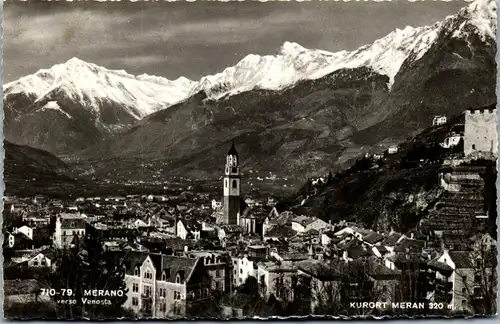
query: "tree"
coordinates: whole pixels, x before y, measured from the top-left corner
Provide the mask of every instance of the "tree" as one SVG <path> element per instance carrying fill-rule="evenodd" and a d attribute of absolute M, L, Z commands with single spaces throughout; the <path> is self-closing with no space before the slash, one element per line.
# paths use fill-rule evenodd
<path fill-rule="evenodd" d="M 497 266 L 497 256 L 496 243 L 489 234 L 484 234 L 477 237 L 471 252 L 469 254 L 472 268 L 468 269 L 456 269 L 455 271 L 457 276 L 462 279 L 462 290 L 458 292 L 459 296 L 463 297 L 467 304 L 467 311 L 475 315 L 494 315 L 497 311 L 497 294 L 498 280 L 496 268 Z"/>
<path fill-rule="evenodd" d="M 368 276 L 369 264 L 365 261 L 359 260 L 346 263 L 338 259 L 327 264 L 323 264 L 316 268 L 314 275 L 311 281 L 311 301 L 312 308 L 311 312 L 317 315 L 350 316 L 354 315 L 363 316 L 375 315 L 380 311 L 375 308 L 352 307 L 352 303 L 358 303 L 379 301 L 382 294 L 382 292 Z"/>
<path fill-rule="evenodd" d="M 331 171 L 330 171 L 328 175 L 327 182 L 327 184 L 331 184 L 333 181 L 333 175 Z"/>
<path fill-rule="evenodd" d="M 90 232 L 81 243 L 75 235 L 75 247 L 57 250 L 55 256 L 56 270 L 52 273 L 46 274 L 38 277 L 39 282 L 45 286 L 50 287 L 56 291 L 56 295 L 52 297 L 57 306 L 56 310 L 57 318 L 72 319 L 88 318 L 93 319 L 114 319 L 133 316 L 121 307 L 126 300 L 127 287 L 124 280 L 125 268 L 121 260 L 116 260 L 109 254 L 104 254 L 100 240 Z M 116 292 L 116 296 L 89 296 L 88 291 Z M 74 300 L 74 303 L 57 303 L 58 300 Z M 92 303 L 86 305 L 85 300 Z M 94 302 L 100 300 L 99 304 Z"/>
<path fill-rule="evenodd" d="M 43 318 L 46 319 L 50 319 L 57 318 L 56 306 L 45 302 L 37 301 L 33 301 L 26 303 L 14 303 L 10 301 L 5 301 L 4 306 L 4 316 L 8 319 L 39 319 Z"/>
<path fill-rule="evenodd" d="M 279 300 L 281 313 L 278 315 L 287 316 L 304 316 L 310 314 L 311 296 L 311 292 L 310 277 L 294 273 L 288 276 L 283 273 L 279 273 L 274 280 L 274 290 Z M 275 298 L 274 294 L 271 294 L 270 298 Z"/>

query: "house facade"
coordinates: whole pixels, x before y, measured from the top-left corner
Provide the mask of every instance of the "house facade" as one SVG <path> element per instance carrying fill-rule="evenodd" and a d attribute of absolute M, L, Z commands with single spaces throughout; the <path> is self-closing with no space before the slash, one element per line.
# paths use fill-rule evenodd
<path fill-rule="evenodd" d="M 53 243 L 56 248 L 61 248 L 65 247 L 70 246 L 75 238 L 75 236 L 79 238 L 83 238 L 86 233 L 86 223 L 84 218 L 79 215 L 73 214 L 60 214 L 56 216 L 55 225 L 55 230 L 53 236 Z"/>
<path fill-rule="evenodd" d="M 144 316 L 153 318 L 186 317 L 200 303 L 209 299 L 211 294 L 210 289 L 211 283 L 209 275 L 203 265 L 203 258 L 178 257 L 159 254 L 152 254 L 137 252 L 128 252 L 125 257 L 124 264 L 126 270 L 125 281 L 128 289 L 126 302 L 122 306 Z"/>

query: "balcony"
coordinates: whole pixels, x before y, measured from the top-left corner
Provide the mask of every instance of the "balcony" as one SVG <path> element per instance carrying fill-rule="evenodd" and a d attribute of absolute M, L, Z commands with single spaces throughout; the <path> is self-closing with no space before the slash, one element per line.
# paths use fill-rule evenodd
<path fill-rule="evenodd" d="M 442 290 L 440 291 L 448 292 L 452 290 L 453 286 L 453 282 L 451 282 L 439 279 L 436 279 L 435 282 L 436 286 L 436 290 Z"/>

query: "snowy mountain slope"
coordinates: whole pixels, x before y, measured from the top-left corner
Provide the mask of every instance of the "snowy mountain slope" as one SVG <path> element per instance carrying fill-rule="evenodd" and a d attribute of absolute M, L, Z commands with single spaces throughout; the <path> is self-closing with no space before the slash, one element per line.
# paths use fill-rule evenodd
<path fill-rule="evenodd" d="M 370 68 L 378 73 L 389 77 L 389 88 L 393 85 L 395 77 L 404 62 L 410 59 L 416 62 L 426 53 L 444 29 L 451 28 L 455 21 L 460 20 L 464 22 L 455 31 L 455 37 L 462 37 L 469 32 L 478 32 L 486 42 L 488 38 L 495 39 L 496 29 L 496 4 L 494 0 L 477 0 L 461 10 L 457 15 L 447 17 L 444 21 L 438 22 L 431 26 L 415 28 L 408 26 L 403 29 L 397 29 L 372 44 L 363 46 L 354 51 L 342 51 L 334 53 L 313 49 L 307 49 L 295 43 L 285 41 L 277 55 L 249 55 L 234 66 L 227 68 L 220 73 L 202 78 L 197 86 L 193 88 L 192 93 L 204 91 L 210 99 L 218 99 L 253 89 L 279 90 L 293 85 L 300 80 L 311 79 L 317 79 L 340 69 L 366 67 Z"/>
<path fill-rule="evenodd" d="M 386 37 L 389 43 L 398 38 L 397 44 L 410 44 L 412 51 L 407 54 L 380 41 L 370 46 L 381 53 L 378 61 L 373 59 L 374 64 L 389 62 L 394 53 L 402 53 L 407 56 L 394 73 L 392 87 L 388 90 L 389 76 L 375 72 L 373 66 L 338 69 L 320 78 L 301 80 L 279 91 L 254 88 L 240 93 L 232 92 L 234 84 L 228 81 L 221 83 L 214 77 L 204 78 L 201 84 L 217 86 L 229 95 L 221 100 L 206 100 L 209 93 L 202 91 L 175 106 L 157 112 L 141 120 L 140 124 L 118 138 L 101 142 L 81 152 L 79 158 L 88 162 L 102 161 L 102 157 L 124 161 L 130 157 L 139 157 L 148 161 L 161 161 L 163 169 L 170 173 L 205 178 L 219 175 L 221 158 L 234 138 L 246 168 L 295 175 L 332 170 L 366 152 L 400 142 L 431 125 L 433 115 L 455 116 L 472 107 L 484 107 L 496 102 L 495 90 L 496 70 L 496 42 L 489 35 L 496 32 L 496 22 L 486 18 L 495 14 L 490 2 L 472 5 L 428 28 L 398 30 Z M 281 51 L 291 56 L 316 56 L 314 61 L 293 61 L 289 66 L 274 57 L 249 56 L 244 62 L 250 69 L 251 63 L 264 67 L 246 74 L 236 67 L 228 69 L 231 73 L 248 79 L 251 86 L 263 80 L 266 86 L 277 86 L 295 76 L 296 66 L 301 66 L 304 71 L 317 70 L 318 66 L 326 67 L 330 54 L 320 51 L 310 51 L 288 42 Z M 416 29 L 420 35 L 419 42 L 400 35 L 412 34 Z M 274 69 L 287 73 L 273 73 L 265 80 L 266 69 Z M 113 164 L 113 170 L 106 170 L 108 177 L 117 173 Z M 486 26 L 477 21 L 487 22 Z"/>
<path fill-rule="evenodd" d="M 184 78 L 172 81 L 159 77 L 152 77 L 145 75 L 136 77 L 123 71 L 109 70 L 91 63 L 85 62 L 76 58 L 72 58 L 63 64 L 58 64 L 49 69 L 43 69 L 32 75 L 27 76 L 4 86 L 3 95 L 4 101 L 9 95 L 23 93 L 34 99 L 33 104 L 50 101 L 52 95 L 56 93 L 64 93 L 66 97 L 90 111 L 99 119 L 101 112 L 99 108 L 103 101 L 110 101 L 123 106 L 126 112 L 137 120 L 153 112 L 184 100 L 190 92 L 191 88 L 197 83 Z"/>
<path fill-rule="evenodd" d="M 138 120 L 154 112 L 182 101 L 189 95 L 191 89 L 196 83 L 185 78 L 180 78 L 174 81 L 159 77 L 144 75 L 136 77 L 123 71 L 111 70 L 74 58 L 66 62 L 37 72 L 5 85 L 3 91 L 3 98 L 5 117 L 5 136 L 13 142 L 22 145 L 29 145 L 56 153 L 64 154 L 82 149 L 99 141 L 113 136 L 131 126 Z"/>
<path fill-rule="evenodd" d="M 213 126 L 226 137 L 239 132 L 238 125 L 259 125 L 271 115 L 281 122 L 297 124 L 296 118 L 304 118 L 310 113 L 305 106 L 313 110 L 323 109 L 312 124 L 323 118 L 344 119 L 338 129 L 328 130 L 333 134 L 344 126 L 352 133 L 367 129 L 394 114 L 407 117 L 411 111 L 413 120 L 425 123 L 428 114 L 453 112 L 466 104 L 478 105 L 477 95 L 484 99 L 484 105 L 489 103 L 490 70 L 493 63 L 491 53 L 496 32 L 496 3 L 492 0 L 477 0 L 453 15 L 428 27 L 398 29 L 369 45 L 365 45 L 354 51 L 329 52 L 307 49 L 295 43 L 285 41 L 277 55 L 249 55 L 234 66 L 226 68 L 222 73 L 203 77 L 197 83 L 182 77 L 173 81 L 160 77 L 148 75 L 133 76 L 123 71 L 113 71 L 76 59 L 36 73 L 5 85 L 3 94 L 6 137 L 14 143 L 33 146 L 60 154 L 74 153 L 104 140 L 112 140 L 119 131 L 143 128 L 155 146 L 149 150 L 157 150 L 158 142 L 164 145 L 181 137 L 198 136 L 207 141 L 213 138 L 203 132 Z M 135 144 L 125 139 L 119 149 L 127 148 L 127 152 L 143 153 L 145 137 L 137 136 Z M 154 134 L 147 116 L 155 115 L 169 118 L 178 114 L 180 119 L 160 120 Z M 371 93 L 370 87 L 360 91 L 370 79 L 377 84 L 377 94 Z M 465 97 L 457 95 L 457 91 L 471 92 L 471 87 L 475 92 Z M 189 155 L 189 144 L 178 149 Z M 410 129 L 402 127 L 401 132 L 406 133 Z M 128 138 L 122 131 L 119 137 Z M 121 155 L 118 148 L 113 154 Z M 401 119 L 402 125 L 410 121 Z M 384 127 L 391 131 L 398 128 Z M 361 97 L 358 92 L 365 92 Z"/>

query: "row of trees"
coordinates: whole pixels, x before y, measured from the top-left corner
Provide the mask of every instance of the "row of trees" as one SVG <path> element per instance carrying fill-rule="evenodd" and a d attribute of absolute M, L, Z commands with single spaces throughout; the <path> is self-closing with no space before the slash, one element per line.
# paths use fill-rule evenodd
<path fill-rule="evenodd" d="M 40 287 L 53 289 L 57 294 L 50 296 L 50 302 L 43 302 L 39 299 L 31 303 L 25 304 L 7 304 L 4 309 L 6 318 L 25 318 L 29 316 L 35 318 L 58 319 L 81 319 L 85 318 L 96 319 L 105 319 L 130 318 L 134 316 L 131 312 L 126 311 L 122 306 L 126 300 L 127 287 L 124 280 L 125 274 L 125 266 L 106 258 L 100 240 L 90 232 L 86 238 L 79 242 L 76 236 L 76 247 L 54 251 L 54 257 L 55 271 L 34 272 L 34 276 Z M 107 297 L 112 303 L 108 305 L 86 305 L 81 301 L 85 290 L 120 290 L 124 292 L 123 296 Z M 75 304 L 63 303 L 58 303 L 59 300 L 71 300 L 76 300 Z M 71 296 L 68 296 L 67 289 L 71 289 Z M 65 289 L 66 295 L 62 294 Z"/>

